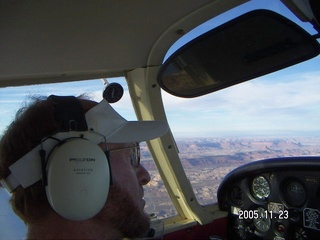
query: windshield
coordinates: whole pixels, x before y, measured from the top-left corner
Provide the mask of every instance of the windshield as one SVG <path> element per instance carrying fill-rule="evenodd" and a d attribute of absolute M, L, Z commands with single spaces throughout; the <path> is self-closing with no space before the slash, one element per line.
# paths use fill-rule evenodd
<path fill-rule="evenodd" d="M 205 205 L 217 202 L 216 192 L 222 178 L 230 171 L 249 162 L 270 158 L 297 156 L 320 156 L 320 111 L 319 107 L 320 73 L 318 69 L 320 62 L 319 56 L 308 61 L 216 92 L 192 99 L 187 99 L 173 96 L 164 91 L 162 92 L 167 116 L 178 146 L 180 159 L 200 204 Z M 215 18 L 198 27 L 175 43 L 166 55 L 166 59 L 182 45 L 187 43 L 195 37 L 226 21 L 240 15 L 244 12 L 256 9 L 270 9 L 280 13 L 302 27 L 312 35 L 317 34 L 311 24 L 302 22 L 279 1 L 258 1 L 252 1 Z M 232 66 L 225 66 L 225 72 L 232 71 Z"/>
<path fill-rule="evenodd" d="M 319 107 L 320 101 L 320 72 L 316 69 L 320 62 L 320 56 L 309 62 L 241 84 L 195 99 L 185 99 L 173 97 L 163 92 L 167 115 L 179 148 L 181 161 L 192 184 L 199 202 L 203 205 L 216 202 L 216 190 L 222 178 L 233 169 L 248 162 L 269 158 L 292 156 L 320 156 L 320 111 Z"/>

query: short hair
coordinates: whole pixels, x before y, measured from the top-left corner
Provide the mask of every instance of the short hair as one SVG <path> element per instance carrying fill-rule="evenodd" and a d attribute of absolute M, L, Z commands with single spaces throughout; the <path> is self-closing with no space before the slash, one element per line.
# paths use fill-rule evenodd
<path fill-rule="evenodd" d="M 14 163 L 31 150 L 40 144 L 41 140 L 55 132 L 58 128 L 58 124 L 55 119 L 55 110 L 53 101 L 49 100 L 45 97 L 31 97 L 31 100 L 29 104 L 18 111 L 13 122 L 8 127 L 5 131 L 0 141 L 0 179 L 6 178 L 10 173 L 9 166 Z M 27 224 L 34 222 L 44 217 L 50 208 L 47 198 L 45 188 L 40 181 L 25 189 L 21 185 L 13 191 L 10 202 L 15 213 Z"/>

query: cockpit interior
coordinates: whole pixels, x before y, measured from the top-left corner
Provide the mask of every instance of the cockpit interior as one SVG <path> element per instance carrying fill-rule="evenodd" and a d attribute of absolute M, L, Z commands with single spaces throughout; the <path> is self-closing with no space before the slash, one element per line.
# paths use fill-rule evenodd
<path fill-rule="evenodd" d="M 142 0 L 120 1 L 108 0 L 86 1 L 17 1 L 1 0 L 0 5 L 0 136 L 14 118 L 15 112 L 33 95 L 76 95 L 86 94 L 96 101 L 105 99 L 118 111 L 128 119 L 141 120 L 159 120 L 167 122 L 170 128 L 164 136 L 141 144 L 141 163 L 150 173 L 151 181 L 145 188 L 144 198 L 146 202 L 145 211 L 150 214 L 152 231 L 143 239 L 243 239 L 296 240 L 320 238 L 320 60 L 320 1 L 316 0 L 179 0 L 175 1 L 161 0 L 150 1 Z M 9 201 L 11 196 L 0 186 L 0 239 L 24 239 L 27 227 L 12 212 Z"/>

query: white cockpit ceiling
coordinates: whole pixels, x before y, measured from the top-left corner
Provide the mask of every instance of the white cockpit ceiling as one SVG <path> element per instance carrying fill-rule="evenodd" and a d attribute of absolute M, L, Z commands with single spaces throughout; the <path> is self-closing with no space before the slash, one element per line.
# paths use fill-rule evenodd
<path fill-rule="evenodd" d="M 127 71 L 149 65 L 160 65 L 169 46 L 180 37 L 182 32 L 179 28 L 179 23 L 195 15 L 195 21 L 189 21 L 185 26 L 190 29 L 182 29 L 188 31 L 199 24 L 199 21 L 204 21 L 217 14 L 244 2 L 244 0 L 234 0 L 228 1 L 218 0 L 214 1 L 206 0 L 189 1 L 181 0 L 174 1 L 166 0 L 137 0 L 123 1 L 115 0 L 111 1 L 103 0 L 88 1 L 72 0 L 56 1 L 52 0 L 40 1 L 23 1 L 1 0 L 0 5 L 0 87 L 53 82 L 88 79 L 106 77 L 123 76 Z M 149 54 L 160 38 L 162 42 L 155 61 L 148 62 Z M 207 9 L 202 18 L 201 11 L 201 9 Z M 200 11 L 199 15 L 193 14 Z"/>

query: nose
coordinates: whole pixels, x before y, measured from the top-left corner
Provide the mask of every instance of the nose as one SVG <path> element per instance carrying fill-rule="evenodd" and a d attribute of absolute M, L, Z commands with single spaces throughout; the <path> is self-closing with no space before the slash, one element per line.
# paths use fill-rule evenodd
<path fill-rule="evenodd" d="M 149 183 L 151 179 L 149 172 L 140 164 L 137 169 L 137 172 L 136 172 L 138 180 L 140 184 L 141 185 L 145 185 Z"/>

